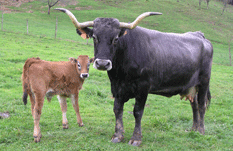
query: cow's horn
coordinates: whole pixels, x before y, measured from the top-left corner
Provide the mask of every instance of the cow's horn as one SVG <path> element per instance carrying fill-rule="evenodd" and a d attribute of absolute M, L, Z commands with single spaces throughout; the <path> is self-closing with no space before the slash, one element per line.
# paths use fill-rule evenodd
<path fill-rule="evenodd" d="M 87 27 L 93 27 L 94 23 L 93 21 L 89 21 L 81 23 L 78 22 L 76 18 L 69 10 L 62 8 L 55 8 L 55 10 L 58 10 L 65 13 L 69 16 L 76 28 L 81 29 Z"/>
<path fill-rule="evenodd" d="M 123 28 L 133 29 L 138 25 L 140 21 L 146 17 L 154 15 L 162 15 L 162 13 L 158 12 L 146 12 L 142 14 L 137 17 L 134 22 L 130 23 L 131 24 L 128 23 L 120 22 L 120 27 Z"/>

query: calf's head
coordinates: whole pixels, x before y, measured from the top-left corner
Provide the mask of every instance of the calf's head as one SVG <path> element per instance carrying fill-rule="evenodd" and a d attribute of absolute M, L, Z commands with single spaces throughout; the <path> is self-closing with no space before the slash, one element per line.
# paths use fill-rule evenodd
<path fill-rule="evenodd" d="M 108 71 L 112 69 L 112 60 L 115 54 L 116 49 L 119 44 L 120 39 L 123 35 L 127 34 L 126 29 L 134 29 L 139 23 L 143 18 L 153 15 L 160 15 L 163 13 L 155 12 L 147 12 L 142 14 L 136 18 L 134 22 L 130 23 L 130 24 L 122 22 L 119 22 L 119 20 L 114 18 L 97 18 L 93 21 L 83 22 L 85 23 L 79 23 L 75 17 L 70 11 L 63 8 L 57 8 L 56 10 L 62 11 L 68 15 L 77 29 L 77 33 L 81 35 L 81 37 L 86 38 L 92 37 L 94 42 L 94 57 L 95 55 L 94 68 L 95 68 L 99 70 L 106 70 Z M 93 26 L 93 29 L 88 28 Z"/>
<path fill-rule="evenodd" d="M 78 72 L 79 74 L 80 72 L 80 78 L 85 79 L 89 77 L 89 71 L 90 63 L 92 63 L 94 59 L 93 58 L 89 59 L 90 58 L 86 55 L 79 55 L 77 59 L 73 58 L 74 57 L 69 58 L 70 62 L 75 65 L 76 69 Z"/>

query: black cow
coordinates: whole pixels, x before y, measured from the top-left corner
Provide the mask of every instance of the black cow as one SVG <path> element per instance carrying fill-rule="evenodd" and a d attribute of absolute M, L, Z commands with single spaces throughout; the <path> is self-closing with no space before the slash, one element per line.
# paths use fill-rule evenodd
<path fill-rule="evenodd" d="M 114 105 L 114 111 L 116 120 L 115 133 L 112 138 L 112 142 L 116 143 L 122 141 L 124 137 L 123 135 L 124 131 L 122 118 L 123 114 L 123 105 L 131 98 L 135 98 L 136 102 L 134 108 L 135 126 L 132 138 L 130 139 L 129 144 L 136 146 L 140 146 L 142 137 L 141 128 L 141 120 L 148 93 L 162 95 L 168 97 L 175 95 L 180 94 L 181 98 L 185 97 L 190 100 L 193 112 L 193 130 L 198 130 L 201 134 L 205 134 L 204 125 L 204 117 L 207 103 L 210 102 L 209 82 L 210 80 L 213 51 L 212 44 L 205 38 L 203 33 L 199 32 L 188 32 L 183 34 L 169 33 L 165 33 L 140 27 L 136 25 L 144 18 L 151 15 L 160 15 L 161 13 L 148 12 L 141 15 L 131 24 L 120 22 L 116 19 L 112 18 L 97 18 L 93 21 L 79 23 L 71 12 L 60 7 L 59 10 L 67 14 L 71 19 L 80 35 L 85 38 L 92 37 L 94 41 L 94 53 L 95 57 L 94 68 L 101 70 L 107 70 L 111 85 L 111 89 L 112 93 L 115 98 Z M 94 27 L 92 29 L 87 27 Z"/>

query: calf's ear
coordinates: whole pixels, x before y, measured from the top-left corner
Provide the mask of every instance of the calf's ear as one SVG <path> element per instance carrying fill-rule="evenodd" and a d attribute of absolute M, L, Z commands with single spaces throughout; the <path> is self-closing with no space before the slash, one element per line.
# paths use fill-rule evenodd
<path fill-rule="evenodd" d="M 78 34 L 84 39 L 90 39 L 88 38 L 92 37 L 93 33 L 93 30 L 89 28 L 85 27 L 87 28 L 80 29 L 76 29 L 77 34 Z"/>
<path fill-rule="evenodd" d="M 94 61 L 94 57 L 90 59 L 90 63 L 93 63 Z"/>
<path fill-rule="evenodd" d="M 69 58 L 69 59 L 71 63 L 77 64 L 75 63 L 77 63 L 77 59 L 76 59 L 72 57 Z"/>

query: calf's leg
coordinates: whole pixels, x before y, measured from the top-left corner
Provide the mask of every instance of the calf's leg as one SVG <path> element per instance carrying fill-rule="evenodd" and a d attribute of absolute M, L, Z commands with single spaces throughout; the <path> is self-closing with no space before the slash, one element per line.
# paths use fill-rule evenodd
<path fill-rule="evenodd" d="M 39 125 L 40 118 L 41 114 L 42 106 L 43 108 L 44 99 L 44 95 L 39 93 L 35 93 L 35 99 L 34 114 L 34 132 L 33 137 L 34 135 L 34 141 L 36 142 L 40 142 L 41 136 L 42 138 L 41 131 Z"/>
<path fill-rule="evenodd" d="M 31 112 L 34 119 L 34 112 L 35 102 L 35 98 L 34 94 L 30 92 L 29 94 L 31 103 Z"/>
<path fill-rule="evenodd" d="M 67 109 L 67 105 L 66 98 L 62 96 L 58 95 L 57 97 L 59 101 L 62 112 L 62 119 L 63 129 L 68 129 L 68 121 L 66 115 Z"/>
<path fill-rule="evenodd" d="M 77 118 L 77 123 L 78 123 L 80 127 L 84 126 L 84 125 L 81 118 L 79 111 L 78 96 L 78 94 L 74 94 L 76 95 L 71 95 L 71 98 L 74 110 L 75 110 Z"/>

